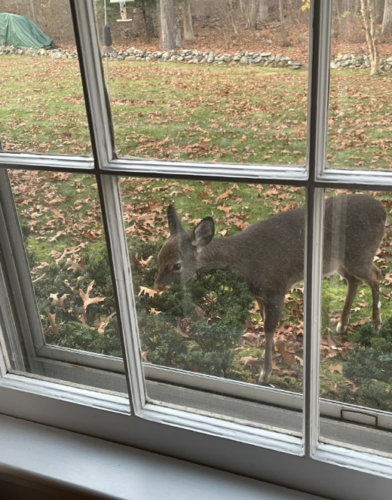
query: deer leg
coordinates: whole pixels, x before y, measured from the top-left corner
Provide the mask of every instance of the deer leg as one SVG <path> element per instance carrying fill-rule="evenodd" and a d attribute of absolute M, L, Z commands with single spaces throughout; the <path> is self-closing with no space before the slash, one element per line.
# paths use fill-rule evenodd
<path fill-rule="evenodd" d="M 272 371 L 272 361 L 274 350 L 274 334 L 282 313 L 284 302 L 284 293 L 282 296 L 278 296 L 262 302 L 258 299 L 259 307 L 263 307 L 264 315 L 264 329 L 266 341 L 264 356 L 264 364 L 258 382 L 259 385 L 268 385 Z"/>
<path fill-rule="evenodd" d="M 369 284 L 372 291 L 373 308 L 372 309 L 372 318 L 374 322 L 375 329 L 378 330 L 381 324 L 380 304 L 379 299 L 379 291 L 381 272 L 372 262 L 370 269 L 363 268 L 352 273 L 358 280 L 364 281 Z"/>
<path fill-rule="evenodd" d="M 359 280 L 354 276 L 349 273 L 344 269 L 339 269 L 339 274 L 346 279 L 347 283 L 347 293 L 344 306 L 339 323 L 337 325 L 336 329 L 336 333 L 341 334 L 346 332 L 350 314 L 354 298 L 355 298 L 360 280 Z"/>
<path fill-rule="evenodd" d="M 373 310 L 372 317 L 374 324 L 376 330 L 378 330 L 382 322 L 380 308 L 381 310 L 381 304 L 379 300 L 380 282 L 381 272 L 373 263 L 371 271 L 371 279 L 367 282 L 371 288 L 372 292 L 373 304 Z"/>

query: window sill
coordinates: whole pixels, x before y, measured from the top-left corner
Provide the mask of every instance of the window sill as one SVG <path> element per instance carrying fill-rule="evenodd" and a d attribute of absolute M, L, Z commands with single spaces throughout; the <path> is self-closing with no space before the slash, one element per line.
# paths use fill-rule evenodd
<path fill-rule="evenodd" d="M 11 477 L 14 482 L 28 483 L 61 491 L 70 495 L 85 495 L 97 498 L 125 499 L 168 498 L 175 500 L 207 498 L 214 500 L 227 499 L 258 500 L 262 498 L 266 500 L 322 500 L 318 497 L 198 465 L 86 436 L 0 415 L 0 475 Z"/>

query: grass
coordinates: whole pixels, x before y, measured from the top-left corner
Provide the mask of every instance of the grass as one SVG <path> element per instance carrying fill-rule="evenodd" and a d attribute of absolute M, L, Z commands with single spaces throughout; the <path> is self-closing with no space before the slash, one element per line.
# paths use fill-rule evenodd
<path fill-rule="evenodd" d="M 285 164 L 304 163 L 306 139 L 306 100 L 307 74 L 283 69 L 196 66 L 173 64 L 110 62 L 110 92 L 118 154 L 163 159 Z M 0 104 L 1 136 L 5 149 L 70 154 L 92 154 L 77 62 L 70 60 L 55 61 L 35 58 L 0 57 Z M 261 219 L 304 203 L 304 190 L 300 188 L 205 182 L 123 178 L 120 182 L 125 224 L 131 252 L 137 239 L 153 242 L 157 253 L 167 235 L 166 206 L 174 201 L 186 227 L 191 228 L 204 216 L 214 216 L 217 236 L 228 236 Z M 55 254 L 79 245 L 103 247 L 104 235 L 94 176 L 40 172 L 11 172 L 11 178 L 21 224 L 29 226 L 28 248 L 39 263 L 53 262 Z M 328 150 L 331 165 L 360 168 L 391 168 L 389 152 L 392 96 L 385 92 L 391 76 L 374 79 L 362 71 L 333 73 L 331 82 L 330 135 Z M 323 281 L 322 314 L 322 335 L 321 392 L 324 397 L 338 399 L 341 387 L 347 387 L 346 377 L 332 367 L 341 365 L 350 346 L 350 334 L 356 323 L 371 315 L 371 294 L 368 286 L 361 287 L 354 303 L 348 337 L 335 336 L 334 332 L 347 287 L 337 276 Z M 289 352 L 302 359 L 302 328 L 303 302 L 301 289 L 288 293 L 282 324 L 277 334 Z M 276 366 L 272 381 L 277 387 L 297 391 L 302 391 L 302 368 L 299 360 L 289 367 L 276 351 Z M 241 358 L 248 356 L 260 358 L 264 347 L 251 340 L 243 343 L 236 355 L 235 370 L 237 377 L 253 382 L 258 376 L 258 368 L 245 367 Z M 378 263 L 385 278 L 391 271 L 391 235 L 388 224 Z M 382 282 L 382 316 L 391 316 L 389 277 Z M 248 332 L 263 332 L 260 317 L 255 309 Z M 383 202 L 388 214 L 392 203 L 389 193 L 372 193 Z M 80 263 L 83 250 L 79 248 L 66 257 Z M 34 277 L 43 272 L 36 268 Z"/>

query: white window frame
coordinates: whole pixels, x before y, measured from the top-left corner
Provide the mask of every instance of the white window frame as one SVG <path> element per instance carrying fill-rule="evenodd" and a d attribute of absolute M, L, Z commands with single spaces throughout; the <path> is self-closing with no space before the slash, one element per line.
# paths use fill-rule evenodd
<path fill-rule="evenodd" d="M 8 372 L 4 339 L 0 332 L 0 341 L 3 353 L 0 357 L 0 413 L 115 441 L 315 493 L 349 499 L 352 492 L 358 500 L 370 498 L 376 484 L 378 499 L 391 490 L 392 460 L 387 457 L 333 444 L 319 442 L 320 409 L 318 372 L 321 281 L 321 259 L 324 189 L 344 186 L 356 189 L 392 190 L 392 172 L 326 170 L 325 152 L 328 108 L 331 8 L 332 0 L 313 0 L 311 10 L 308 133 L 307 167 L 261 166 L 168 162 L 115 158 L 110 112 L 106 99 L 101 58 L 97 38 L 93 0 L 70 0 L 80 60 L 94 159 L 19 153 L 0 153 L 0 168 L 58 170 L 96 175 L 112 269 L 113 284 L 117 301 L 125 362 L 41 345 L 39 351 L 31 344 L 31 360 L 39 364 L 51 357 L 71 378 L 72 363 L 85 364 L 95 370 L 112 365 L 111 371 L 120 374 L 124 366 L 129 399 L 111 391 L 89 390 L 24 374 Z M 305 333 L 303 419 L 302 438 L 271 429 L 251 426 L 237 420 L 225 420 L 203 412 L 192 412 L 147 401 L 137 331 L 137 324 L 126 238 L 121 217 L 122 213 L 117 179 L 119 175 L 203 179 L 298 185 L 306 187 L 308 215 L 307 222 L 305 296 Z M 24 269 L 12 251 L 21 244 L 11 242 L 12 229 L 17 222 L 7 219 L 10 212 L 2 213 L 0 203 L 0 227 L 8 227 L 6 243 L 2 244 L 8 253 L 5 269 L 8 278 L 0 274 L 0 293 L 4 294 L 12 273 L 18 278 L 11 284 L 22 288 L 18 295 L 23 298 L 22 284 L 30 280 L 17 274 Z M 33 295 L 31 289 L 25 292 L 24 308 L 16 319 L 32 343 L 40 341 L 33 332 L 37 325 L 30 299 Z M 5 301 L 1 313 L 3 329 L 14 328 L 15 316 L 11 303 Z M 274 391 L 265 389 L 265 397 L 273 397 Z M 374 412 L 381 418 L 388 417 L 381 412 Z M 328 404 L 326 410 L 333 412 L 333 405 Z M 334 475 L 334 482 L 329 481 L 331 470 Z M 373 474 L 370 487 L 367 474 Z M 351 481 L 350 491 L 344 484 Z"/>

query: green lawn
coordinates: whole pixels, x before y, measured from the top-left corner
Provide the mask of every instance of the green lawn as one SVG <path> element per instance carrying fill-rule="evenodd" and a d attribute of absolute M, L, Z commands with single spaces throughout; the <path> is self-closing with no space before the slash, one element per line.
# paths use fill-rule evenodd
<path fill-rule="evenodd" d="M 117 151 L 121 155 L 181 160 L 301 164 L 305 158 L 307 74 L 283 69 L 193 66 L 174 64 L 110 62 L 110 90 Z M 96 184 L 94 176 L 41 172 L 11 172 L 11 179 L 28 252 L 44 331 L 48 342 L 119 356 L 121 350 L 116 331 L 115 312 Z M 125 178 L 120 180 L 125 224 L 135 276 L 140 286 L 153 290 L 157 254 L 167 235 L 166 206 L 174 201 L 186 227 L 192 228 L 204 216 L 214 216 L 218 238 L 228 236 L 261 219 L 305 203 L 302 188 L 188 181 Z M 1 135 L 5 149 L 70 154 L 92 154 L 77 62 L 0 57 L 0 113 Z M 392 96 L 380 90 L 391 81 L 389 77 L 374 79 L 359 71 L 333 73 L 330 126 L 332 131 L 328 150 L 335 165 L 383 168 L 389 168 L 390 115 Z M 368 286 L 361 287 L 354 303 L 348 335 L 343 337 L 333 335 L 346 291 L 345 282 L 333 276 L 323 284 L 321 390 L 324 397 L 337 399 L 354 385 L 341 371 L 352 345 L 351 334 L 371 313 L 371 294 Z M 277 387 L 295 391 L 302 390 L 303 330 L 302 285 L 287 295 L 282 322 L 276 337 L 280 345 L 276 352 L 272 382 Z M 254 306 L 242 340 L 236 347 L 232 372 L 237 379 L 255 382 L 260 368 L 254 361 L 260 358 L 264 349 L 263 326 Z M 391 316 L 390 296 L 391 248 L 390 215 L 378 263 L 383 275 L 381 300 L 384 319 Z M 85 294 L 93 279 L 89 297 L 101 298 L 84 310 L 80 290 Z M 388 215 L 392 205 L 390 194 L 372 193 L 384 203 Z"/>

